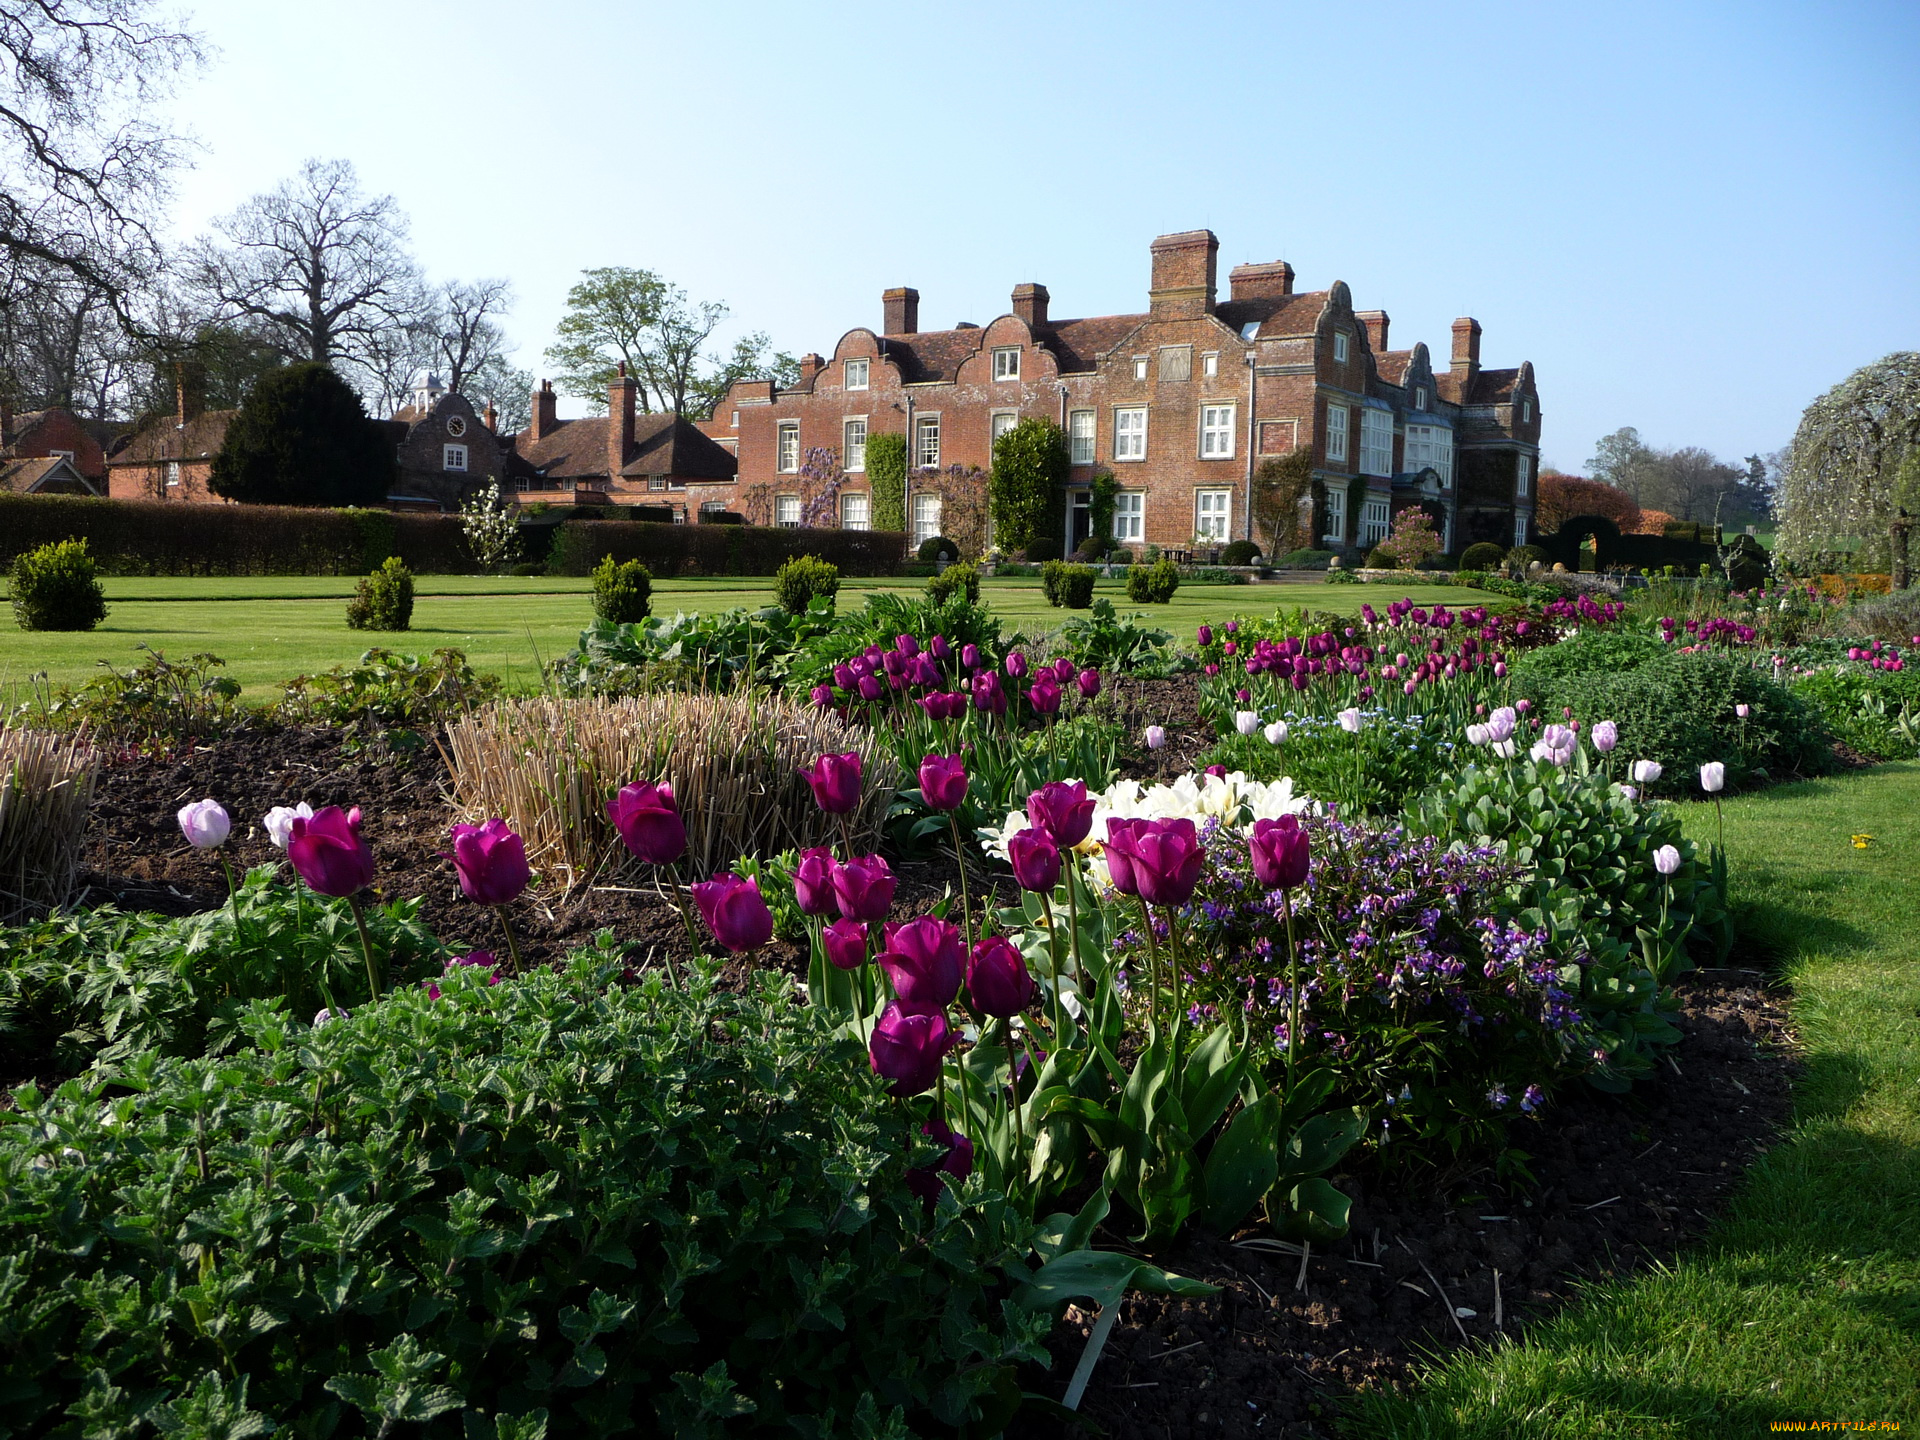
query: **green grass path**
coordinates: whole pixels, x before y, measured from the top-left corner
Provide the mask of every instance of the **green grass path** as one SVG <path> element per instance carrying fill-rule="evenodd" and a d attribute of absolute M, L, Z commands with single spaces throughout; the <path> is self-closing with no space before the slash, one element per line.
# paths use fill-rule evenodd
<path fill-rule="evenodd" d="M 1920 1428 L 1920 870 L 1920 764 L 1905 763 L 1777 789 L 1726 803 L 1727 836 L 1746 933 L 1775 960 L 1794 993 L 1793 1015 L 1806 1060 L 1791 1130 L 1751 1171 L 1727 1215 L 1703 1245 L 1656 1275 L 1591 1287 L 1574 1306 L 1515 1341 L 1441 1364 L 1407 1397 L 1370 1397 L 1348 1415 L 1342 1436 L 1568 1440 L 1761 1435 L 1779 1421 L 1897 1422 L 1909 1434 Z M 1687 830 L 1699 842 L 1716 834 L 1713 809 L 1689 806 Z M 1865 850 L 1850 843 L 1857 832 L 1874 837 Z"/>
<path fill-rule="evenodd" d="M 222 657 L 251 700 L 272 699 L 287 679 L 352 661 L 371 644 L 419 654 L 447 646 L 463 649 L 476 668 L 529 686 L 538 678 L 537 660 L 571 649 L 592 615 L 586 579 L 424 576 L 418 580 L 412 630 L 391 637 L 348 630 L 343 615 L 356 583 L 355 577 L 270 576 L 190 579 L 114 577 L 104 581 L 110 609 L 106 621 L 92 633 L 20 633 L 9 609 L 0 613 L 0 701 L 42 671 L 56 684 L 80 684 L 98 672 L 98 661 L 133 664 L 143 642 L 175 658 L 202 651 Z M 1297 584 L 1242 586 L 1183 585 L 1169 605 L 1144 607 L 1154 623 L 1189 641 L 1200 623 L 1298 605 L 1352 615 L 1369 599 L 1379 608 L 1405 594 L 1424 604 L 1470 605 L 1494 598 L 1452 587 Z M 654 585 L 654 613 L 709 612 L 773 603 L 772 582 L 764 580 L 662 580 Z M 1070 613 L 1048 607 L 1037 579 L 988 579 L 982 596 L 1009 629 L 1034 635 L 1057 627 Z M 876 589 L 918 591 L 924 581 L 846 580 L 843 604 Z M 1133 609 L 1117 579 L 1095 587 L 1124 613 Z"/>

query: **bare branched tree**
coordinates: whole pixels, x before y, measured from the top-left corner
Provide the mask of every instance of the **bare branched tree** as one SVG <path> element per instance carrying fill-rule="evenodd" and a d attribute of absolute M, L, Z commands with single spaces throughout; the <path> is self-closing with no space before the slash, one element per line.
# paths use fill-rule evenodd
<path fill-rule="evenodd" d="M 204 237 L 191 248 L 188 276 L 216 314 L 262 325 L 289 358 L 331 364 L 346 371 L 358 367 L 375 390 L 396 342 L 395 333 L 428 324 L 431 312 L 418 271 L 407 249 L 407 221 L 391 196 L 365 197 L 348 162 L 309 160 L 296 178 L 254 199 L 217 223 L 218 238 Z"/>
<path fill-rule="evenodd" d="M 110 310 L 123 329 L 140 329 L 128 292 L 159 267 L 159 247 L 152 229 L 171 174 L 181 160 L 181 140 L 153 120 L 170 78 L 202 61 L 198 37 L 155 17 L 155 0 L 0 0 L 0 251 L 15 260 L 31 259 Z"/>
<path fill-rule="evenodd" d="M 466 394 L 474 377 L 504 355 L 506 338 L 499 321 L 512 306 L 511 285 L 504 279 L 447 283 L 437 289 L 432 323 L 436 339 L 436 357 L 449 389 Z"/>

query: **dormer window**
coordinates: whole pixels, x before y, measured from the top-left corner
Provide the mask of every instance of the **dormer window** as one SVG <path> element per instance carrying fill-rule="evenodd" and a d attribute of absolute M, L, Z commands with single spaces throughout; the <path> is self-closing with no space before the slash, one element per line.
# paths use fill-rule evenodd
<path fill-rule="evenodd" d="M 1425 387 L 1415 387 L 1413 394 L 1413 408 L 1418 412 L 1426 412 L 1429 408 L 1428 392 Z"/>
<path fill-rule="evenodd" d="M 1020 349 L 1016 347 L 1001 347 L 993 350 L 992 354 L 993 366 L 993 377 L 995 381 L 1016 380 L 1020 377 Z"/>
<path fill-rule="evenodd" d="M 847 390 L 865 390 L 869 388 L 869 361 L 865 359 L 850 359 L 845 362 L 845 381 Z"/>
<path fill-rule="evenodd" d="M 1349 335 L 1344 331 L 1336 331 L 1333 338 L 1333 358 L 1336 363 L 1347 363 L 1349 356 Z"/>
<path fill-rule="evenodd" d="M 1521 420 L 1523 424 L 1530 423 L 1531 419 L 1531 401 L 1524 398 L 1521 402 Z"/>

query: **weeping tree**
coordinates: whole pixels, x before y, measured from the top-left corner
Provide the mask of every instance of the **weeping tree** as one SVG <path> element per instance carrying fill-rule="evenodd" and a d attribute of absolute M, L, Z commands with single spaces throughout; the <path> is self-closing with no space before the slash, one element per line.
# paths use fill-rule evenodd
<path fill-rule="evenodd" d="M 1780 531 L 1775 553 L 1788 561 L 1809 562 L 1830 551 L 1852 551 L 1857 567 L 1885 566 L 1889 559 L 1889 527 L 1901 508 L 1920 516 L 1920 484 L 1902 480 L 1903 464 L 1920 443 L 1920 353 L 1899 352 L 1858 370 L 1806 409 L 1790 448 L 1779 497 Z"/>

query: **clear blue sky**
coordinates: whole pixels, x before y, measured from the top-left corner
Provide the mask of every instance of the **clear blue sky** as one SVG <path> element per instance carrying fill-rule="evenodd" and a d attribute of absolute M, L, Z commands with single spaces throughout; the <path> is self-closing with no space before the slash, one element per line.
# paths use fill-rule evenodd
<path fill-rule="evenodd" d="M 1307 289 L 1347 280 L 1359 307 L 1388 310 L 1396 348 L 1422 338 L 1444 359 L 1454 315 L 1480 318 L 1487 365 L 1536 364 L 1549 462 L 1578 470 L 1599 436 L 1630 423 L 1656 445 L 1701 444 L 1729 458 L 1785 444 L 1804 404 L 1859 365 L 1920 343 L 1920 2 L 1802 3 L 1297 4 L 804 4 L 500 3 L 496 0 L 183 0 L 218 52 L 206 74 L 182 87 L 178 114 L 204 147 L 175 207 L 183 235 L 292 172 L 305 156 L 345 157 L 411 215 L 417 254 L 436 278 L 509 276 L 519 297 L 510 325 L 521 363 L 535 369 L 578 270 L 611 263 L 652 268 L 797 354 L 878 319 L 883 287 L 914 284 L 927 328 L 993 318 L 1022 280 L 1048 284 L 1057 316 L 1143 309 L 1151 236 L 1205 225 L 1220 235 L 1222 268 L 1286 257 Z"/>

